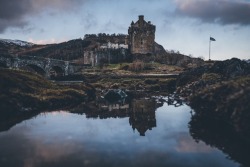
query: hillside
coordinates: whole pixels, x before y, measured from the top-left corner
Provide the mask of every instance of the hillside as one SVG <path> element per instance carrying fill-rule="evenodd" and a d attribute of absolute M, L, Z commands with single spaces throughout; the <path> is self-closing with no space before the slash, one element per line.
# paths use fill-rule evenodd
<path fill-rule="evenodd" d="M 16 70 L 2 69 L 0 67 L 0 106 L 1 110 L 0 115 L 5 114 L 10 115 L 17 112 L 26 111 L 34 111 L 46 109 L 46 110 L 60 108 L 64 107 L 78 104 L 82 102 L 88 98 L 86 91 L 90 90 L 90 88 L 80 84 L 73 87 L 63 86 L 57 85 L 45 79 L 41 76 L 28 72 Z"/>
<path fill-rule="evenodd" d="M 66 60 L 70 60 L 70 61 L 74 60 L 76 61 L 82 58 L 83 58 L 84 52 L 84 51 L 89 50 L 94 50 L 104 43 L 112 42 L 116 43 L 123 43 L 125 38 L 123 36 L 107 35 L 99 34 L 98 36 L 93 34 L 87 34 L 84 39 L 78 38 L 80 39 L 75 39 L 57 44 L 37 45 L 26 42 L 26 46 L 24 41 L 18 43 L 18 40 L 0 40 L 0 55 L 3 56 L 34 56 L 50 58 Z M 12 41 L 14 42 L 9 42 Z"/>
<path fill-rule="evenodd" d="M 119 44 L 124 44 L 126 41 L 126 35 L 119 34 L 117 35 L 114 34 L 110 35 L 101 33 L 97 35 L 93 34 L 89 34 L 85 35 L 84 39 L 78 38 L 80 39 L 74 39 L 69 41 L 56 44 L 39 45 L 33 44 L 27 42 L 15 40 L 0 40 L 0 55 L 5 57 L 28 56 L 33 56 L 49 58 L 65 60 L 73 61 L 80 64 L 84 62 L 84 51 L 95 51 L 101 48 L 101 46 L 106 44 L 109 42 Z M 136 58 L 140 58 L 144 61 L 149 62 L 154 61 L 165 64 L 171 65 L 175 65 L 185 67 L 194 66 L 192 65 L 198 66 L 203 63 L 203 60 L 198 58 L 192 58 L 188 56 L 178 53 L 174 53 L 166 52 L 164 48 L 160 45 L 155 42 L 155 56 L 141 55 L 137 55 L 131 56 Z M 107 54 L 105 51 L 99 55 Z M 128 52 L 128 57 L 132 58 L 129 53 Z"/>
<path fill-rule="evenodd" d="M 38 47 L 37 46 L 37 45 L 23 41 L 17 40 L 1 39 L 0 40 L 0 55 L 2 56 L 9 57 L 16 56 L 21 52 L 34 48 Z"/>
<path fill-rule="evenodd" d="M 92 41 L 88 41 L 80 39 L 74 39 L 76 40 L 72 40 L 65 42 L 57 44 L 55 44 L 45 45 L 44 47 L 36 48 L 31 48 L 19 53 L 20 56 L 34 56 L 50 58 L 56 59 L 69 60 L 74 60 L 83 57 L 84 48 L 85 49 L 93 45 Z"/>
<path fill-rule="evenodd" d="M 2 43 L 15 45 L 27 47 L 33 47 L 31 46 L 36 45 L 34 44 L 29 42 L 18 40 L 4 39 L 0 39 L 1 44 Z"/>

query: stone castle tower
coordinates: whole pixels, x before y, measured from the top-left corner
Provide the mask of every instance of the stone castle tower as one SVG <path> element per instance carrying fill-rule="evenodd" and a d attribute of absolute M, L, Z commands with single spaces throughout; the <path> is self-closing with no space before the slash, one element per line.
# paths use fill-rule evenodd
<path fill-rule="evenodd" d="M 146 22 L 143 15 L 139 15 L 139 20 L 135 23 L 132 21 L 131 25 L 128 30 L 129 37 L 129 47 L 131 54 L 153 54 L 155 50 L 154 51 L 155 45 L 155 36 L 156 26 L 152 24 L 151 23 L 150 21 Z"/>

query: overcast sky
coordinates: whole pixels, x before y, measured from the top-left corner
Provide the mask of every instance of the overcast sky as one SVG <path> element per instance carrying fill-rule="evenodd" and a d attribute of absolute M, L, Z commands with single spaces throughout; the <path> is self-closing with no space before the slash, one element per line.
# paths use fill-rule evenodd
<path fill-rule="evenodd" d="M 211 59 L 223 60 L 235 57 L 243 59 L 250 59 L 250 0 L 0 0 L 0 38 L 9 39 L 18 39 L 35 43 L 56 43 L 82 37 L 86 34 L 93 33 L 95 34 L 100 33 L 121 33 L 126 34 L 131 21 L 138 21 L 138 15 L 144 15 L 146 21 L 151 21 L 156 27 L 156 42 L 162 45 L 168 50 L 175 50 L 187 55 L 191 55 L 195 57 L 203 57 L 208 60 L 209 42 L 210 35 L 217 40 L 211 43 Z"/>

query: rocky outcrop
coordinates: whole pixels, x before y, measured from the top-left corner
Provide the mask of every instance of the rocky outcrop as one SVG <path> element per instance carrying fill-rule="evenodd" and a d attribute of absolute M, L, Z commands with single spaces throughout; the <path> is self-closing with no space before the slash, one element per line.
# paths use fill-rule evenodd
<path fill-rule="evenodd" d="M 210 72 L 219 74 L 223 76 L 226 79 L 234 78 L 235 77 L 249 75 L 250 73 L 250 64 L 245 61 L 241 61 L 241 60 L 236 58 L 232 58 L 232 59 L 224 61 L 218 62 L 217 62 L 211 67 Z"/>
<path fill-rule="evenodd" d="M 229 60 L 218 62 L 216 62 L 212 65 L 208 65 L 193 69 L 183 73 L 178 77 L 177 82 L 177 92 L 187 99 L 190 106 L 194 109 L 195 115 L 198 115 L 198 117 L 210 118 L 218 120 L 223 124 L 230 126 L 232 130 L 243 138 L 247 139 L 250 144 L 249 136 L 250 138 L 250 128 L 249 124 L 250 118 L 250 105 L 249 101 L 250 97 L 250 64 L 244 61 L 234 58 Z"/>
<path fill-rule="evenodd" d="M 191 69 L 179 75 L 178 79 L 177 80 L 177 87 L 179 87 L 178 93 L 182 93 L 179 91 L 183 91 L 192 90 L 197 91 L 197 89 L 201 89 L 209 85 L 223 81 L 227 81 L 234 78 L 242 76 L 249 76 L 250 74 L 250 64 L 244 61 L 242 61 L 236 58 L 234 58 L 229 60 L 217 62 L 213 63 L 215 64 L 210 64 Z"/>

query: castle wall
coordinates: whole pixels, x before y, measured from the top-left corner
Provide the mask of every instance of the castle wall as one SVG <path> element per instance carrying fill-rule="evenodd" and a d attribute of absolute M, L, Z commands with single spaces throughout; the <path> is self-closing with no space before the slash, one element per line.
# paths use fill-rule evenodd
<path fill-rule="evenodd" d="M 149 22 L 147 22 L 145 21 L 143 16 L 139 16 L 139 20 L 135 23 L 132 22 L 130 27 L 129 28 L 128 32 L 129 34 L 129 47 L 131 54 L 154 54 L 155 50 L 155 44 L 154 46 L 155 40 L 155 33 L 156 27 Z"/>
<path fill-rule="evenodd" d="M 94 51 L 85 51 L 84 54 L 84 64 L 88 64 L 94 66 L 95 66 L 96 62 L 96 55 Z"/>
<path fill-rule="evenodd" d="M 119 49 L 113 48 L 100 48 L 94 51 L 85 51 L 84 54 L 84 64 L 89 64 L 93 66 L 96 66 L 102 64 L 102 63 L 107 64 L 111 63 L 112 64 L 124 62 L 128 61 L 130 58 L 128 53 L 128 49 L 122 48 L 117 48 Z"/>

